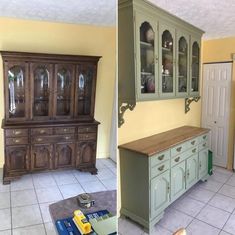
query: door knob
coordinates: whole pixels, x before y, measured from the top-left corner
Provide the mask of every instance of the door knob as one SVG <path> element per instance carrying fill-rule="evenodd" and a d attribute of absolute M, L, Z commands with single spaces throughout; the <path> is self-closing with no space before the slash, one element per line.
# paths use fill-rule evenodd
<path fill-rule="evenodd" d="M 218 122 L 214 121 L 215 124 Z"/>

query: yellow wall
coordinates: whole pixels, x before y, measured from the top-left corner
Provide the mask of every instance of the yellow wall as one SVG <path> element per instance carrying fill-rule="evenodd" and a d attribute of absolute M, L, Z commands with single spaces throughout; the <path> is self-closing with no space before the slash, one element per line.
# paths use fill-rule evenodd
<path fill-rule="evenodd" d="M 158 133 L 172 129 L 178 127 L 185 125 L 200 126 L 201 108 L 201 102 L 195 103 L 194 101 L 190 106 L 191 109 L 186 115 L 184 111 L 185 110 L 184 99 L 173 99 L 171 100 L 157 101 L 139 102 L 133 111 L 127 111 L 124 116 L 125 123 L 119 130 L 119 144 L 121 144 L 134 140 Z"/>
<path fill-rule="evenodd" d="M 213 62 L 217 62 L 230 61 L 232 60 L 232 56 L 231 58 L 232 53 L 235 53 L 235 37 L 229 37 L 231 38 L 227 38 L 212 40 L 204 41 L 203 44 L 203 63 Z M 233 161 L 233 149 L 235 126 L 235 61 L 233 61 L 233 71 L 232 78 L 231 95 L 230 114 L 229 129 L 229 133 L 228 154 L 228 160 L 227 167 L 228 169 L 232 169 Z"/>
<path fill-rule="evenodd" d="M 101 27 L 82 25 L 55 23 L 36 21 L 21 20 L 6 18 L 0 18 L 0 50 L 53 53 L 64 54 L 87 55 L 93 55 L 102 56 L 98 67 L 97 90 L 96 97 L 95 118 L 102 123 L 99 127 L 97 157 L 109 157 L 109 145 L 111 122 L 112 116 L 113 96 L 115 76 L 115 63 L 116 57 L 115 50 L 115 27 Z M 4 118 L 4 111 L 3 84 L 3 80 L 0 83 L 0 119 Z M 3 163 L 4 150 L 3 147 L 3 131 L 0 129 L 0 168 Z M 0 58 L 0 78 L 3 79 L 2 65 L 2 61 Z"/>

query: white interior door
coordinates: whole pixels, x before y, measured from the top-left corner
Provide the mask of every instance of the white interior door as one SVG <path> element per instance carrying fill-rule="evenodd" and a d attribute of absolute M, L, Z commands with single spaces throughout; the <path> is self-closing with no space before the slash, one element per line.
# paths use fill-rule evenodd
<path fill-rule="evenodd" d="M 228 147 L 228 127 L 229 117 L 230 101 L 231 83 L 231 79 L 232 63 L 216 63 L 214 64 L 207 64 L 203 65 L 203 81 L 202 104 L 202 126 L 211 129 L 209 137 L 209 147 L 213 153 L 213 164 L 219 166 L 226 167 L 227 163 Z"/>

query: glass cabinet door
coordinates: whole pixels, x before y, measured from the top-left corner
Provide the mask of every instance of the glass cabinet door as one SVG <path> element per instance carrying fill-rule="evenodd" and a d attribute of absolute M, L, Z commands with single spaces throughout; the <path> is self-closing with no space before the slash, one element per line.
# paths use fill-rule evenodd
<path fill-rule="evenodd" d="M 189 49 L 188 44 L 188 38 L 182 36 L 178 38 L 178 42 L 177 59 L 177 84 L 176 88 L 177 94 L 178 97 L 187 95 L 188 91 L 188 82 L 189 72 L 188 53 Z"/>
<path fill-rule="evenodd" d="M 193 95 L 197 94 L 198 96 L 199 94 L 199 70 L 200 56 L 200 52 L 199 43 L 195 41 L 192 44 L 192 62 L 191 79 L 191 87 L 190 93 Z"/>
<path fill-rule="evenodd" d="M 31 83 L 32 101 L 32 118 L 35 119 L 48 119 L 52 117 L 51 113 L 52 99 L 50 90 L 52 87 L 52 66 L 48 64 L 33 64 L 31 67 L 31 79 L 32 83 Z"/>
<path fill-rule="evenodd" d="M 6 118 L 9 119 L 22 119 L 22 120 L 26 119 L 28 115 L 27 114 L 26 109 L 27 111 L 26 105 L 27 107 L 27 87 L 28 79 L 26 79 L 27 75 L 27 69 L 26 64 L 8 64 L 6 74 L 7 72 L 6 78 L 7 76 L 8 80 L 6 84 L 6 88 L 8 97 L 6 101 Z"/>
<path fill-rule="evenodd" d="M 56 90 L 54 104 L 55 102 L 55 108 L 53 117 L 54 116 L 62 116 L 65 118 L 69 118 L 72 116 L 73 112 L 73 100 L 74 92 L 73 90 L 74 86 L 73 82 L 74 74 L 74 70 L 73 66 L 60 64 L 55 66 L 55 86 Z"/>
<path fill-rule="evenodd" d="M 156 76 L 156 70 L 155 53 L 156 55 L 155 49 L 155 45 L 157 45 L 155 34 L 156 34 L 154 28 L 154 24 L 149 22 L 150 21 L 140 21 L 139 26 L 139 31 L 138 50 L 137 58 L 139 58 L 138 75 L 139 73 L 138 80 L 139 78 L 138 84 L 139 82 L 138 91 L 139 97 L 145 98 L 154 96 L 158 89 L 157 85 Z"/>
<path fill-rule="evenodd" d="M 168 96 L 170 97 L 174 95 L 175 87 L 175 63 L 174 65 L 175 60 L 175 56 L 174 49 L 175 51 L 174 38 L 174 33 L 167 29 L 163 30 L 162 29 L 161 38 L 161 66 L 160 70 L 161 74 L 161 85 L 160 83 L 161 89 L 161 95 L 166 97 Z"/>
<path fill-rule="evenodd" d="M 91 64 L 81 64 L 77 66 L 76 84 L 75 91 L 75 117 L 79 118 L 80 119 L 89 118 L 93 119 L 94 113 L 94 108 L 95 90 L 94 92 L 95 82 L 96 66 Z"/>

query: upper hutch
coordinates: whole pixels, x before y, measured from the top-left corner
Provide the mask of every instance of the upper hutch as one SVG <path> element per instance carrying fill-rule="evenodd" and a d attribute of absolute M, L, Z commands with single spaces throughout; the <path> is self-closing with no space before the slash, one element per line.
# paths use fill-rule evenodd
<path fill-rule="evenodd" d="M 97 131 L 98 122 L 94 120 L 95 95 L 96 87 L 97 65 L 100 57 L 94 56 L 83 56 L 59 55 L 32 53 L 12 52 L 4 52 L 2 54 L 4 70 L 5 118 L 2 123 L 2 128 L 4 129 L 5 149 L 5 159 L 3 180 L 6 184 L 11 180 L 19 176 L 28 172 L 65 168 L 76 167 L 77 169 L 89 171 L 92 173 L 98 172 L 95 166 L 96 160 L 96 153 Z"/>
<path fill-rule="evenodd" d="M 133 108 L 137 101 L 156 100 L 162 99 L 181 98 L 198 97 L 200 89 L 199 85 L 200 77 L 200 58 L 201 38 L 203 31 L 144 0 L 119 0 L 118 19 L 118 65 L 119 83 L 118 87 L 119 95 L 119 107 L 126 103 L 128 108 Z"/>

